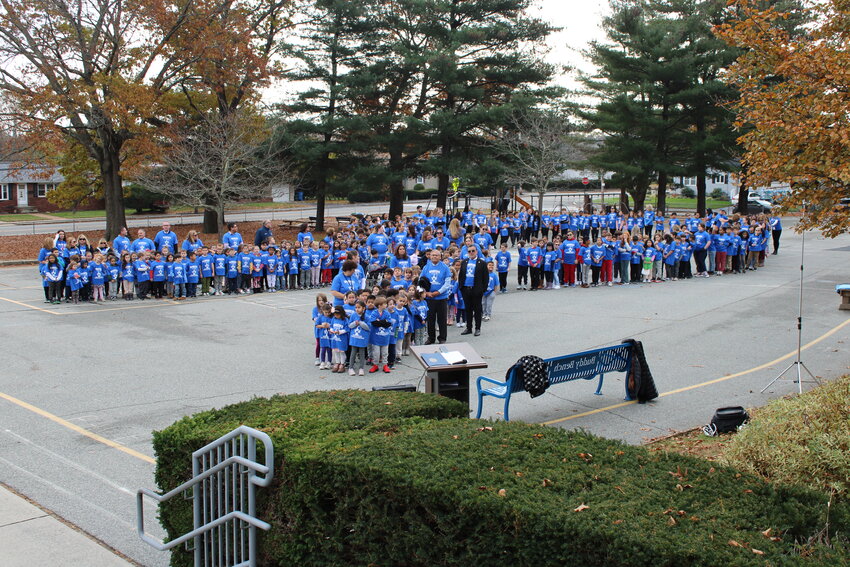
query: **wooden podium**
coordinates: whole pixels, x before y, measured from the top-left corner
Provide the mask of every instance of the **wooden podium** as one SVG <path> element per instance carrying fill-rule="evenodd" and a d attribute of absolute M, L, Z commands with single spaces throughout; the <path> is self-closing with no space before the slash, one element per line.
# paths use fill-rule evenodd
<path fill-rule="evenodd" d="M 448 397 L 462 402 L 469 408 L 470 400 L 470 369 L 486 368 L 488 365 L 468 343 L 449 343 L 423 346 L 412 346 L 411 350 L 418 361 L 425 369 L 427 373 L 425 381 L 425 392 Z M 423 359 L 423 355 L 440 353 L 444 350 L 448 352 L 456 351 L 461 353 L 467 361 L 466 363 L 443 365 L 430 365 Z"/>

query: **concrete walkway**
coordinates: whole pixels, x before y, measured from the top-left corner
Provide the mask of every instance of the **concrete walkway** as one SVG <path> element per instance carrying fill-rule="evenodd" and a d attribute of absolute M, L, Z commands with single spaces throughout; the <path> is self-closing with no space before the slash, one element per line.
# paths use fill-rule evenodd
<path fill-rule="evenodd" d="M 88 567 L 126 567 L 134 564 L 122 558 L 84 533 L 72 527 L 48 512 L 34 505 L 0 483 L 0 555 L 4 567 L 29 567 L 47 565 L 54 567 L 78 567 L 84 565 Z"/>

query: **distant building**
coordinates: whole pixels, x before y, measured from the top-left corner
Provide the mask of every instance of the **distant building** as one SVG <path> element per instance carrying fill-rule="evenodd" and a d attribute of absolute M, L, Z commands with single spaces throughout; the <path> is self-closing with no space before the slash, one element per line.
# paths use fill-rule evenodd
<path fill-rule="evenodd" d="M 739 186 L 737 180 L 732 173 L 715 170 L 708 170 L 706 177 L 706 193 L 711 194 L 714 190 L 719 188 L 730 198 L 737 195 Z M 697 177 L 677 176 L 673 178 L 673 182 L 685 187 L 691 188 L 696 193 L 697 185 Z"/>
<path fill-rule="evenodd" d="M 17 167 L 10 161 L 0 161 L 0 213 L 16 213 L 49 212 L 61 210 L 61 208 L 49 202 L 47 198 L 48 193 L 54 190 L 63 181 L 63 177 L 57 171 L 47 167 Z M 102 200 L 90 199 L 80 205 L 77 210 L 103 209 L 104 205 Z"/>

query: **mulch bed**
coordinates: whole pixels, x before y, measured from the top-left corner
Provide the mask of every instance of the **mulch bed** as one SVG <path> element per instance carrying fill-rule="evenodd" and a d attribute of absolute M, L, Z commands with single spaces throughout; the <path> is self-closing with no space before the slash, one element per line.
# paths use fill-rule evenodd
<path fill-rule="evenodd" d="M 11 261 L 34 262 L 37 258 L 45 238 L 54 238 L 54 233 L 45 234 L 6 236 L 0 237 L 0 261 Z M 184 225 L 172 225 L 172 229 L 180 238 L 181 244 L 190 230 L 198 230 L 200 239 L 206 244 L 221 242 L 219 234 L 201 233 L 202 224 L 186 224 Z M 239 231 L 246 242 L 252 243 L 256 230 L 262 225 L 260 221 L 240 222 L 238 224 Z M 282 229 L 273 223 L 273 234 L 278 245 L 285 240 L 294 241 L 298 232 L 298 229 Z M 66 237 L 77 237 L 81 234 L 85 234 L 89 242 L 95 247 L 104 234 L 104 230 L 95 230 L 73 233 L 66 230 Z M 135 239 L 138 228 L 145 228 L 148 238 L 153 238 L 161 227 L 134 227 L 130 226 L 128 236 L 131 240 Z"/>

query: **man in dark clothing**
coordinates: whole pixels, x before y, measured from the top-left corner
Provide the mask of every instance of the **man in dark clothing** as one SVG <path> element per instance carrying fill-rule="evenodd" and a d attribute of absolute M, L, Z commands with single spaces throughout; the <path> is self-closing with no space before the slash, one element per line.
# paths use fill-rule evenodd
<path fill-rule="evenodd" d="M 272 224 L 271 220 L 265 220 L 260 228 L 256 231 L 254 245 L 259 246 L 273 236 L 272 228 Z"/>
<path fill-rule="evenodd" d="M 466 313 L 466 330 L 460 334 L 465 335 L 472 334 L 473 319 L 475 324 L 474 335 L 479 337 L 482 319 L 482 300 L 489 281 L 489 274 L 486 262 L 478 258 L 477 248 L 473 245 L 467 248 L 468 257 L 461 262 L 458 277 L 461 293 L 463 297 Z"/>

